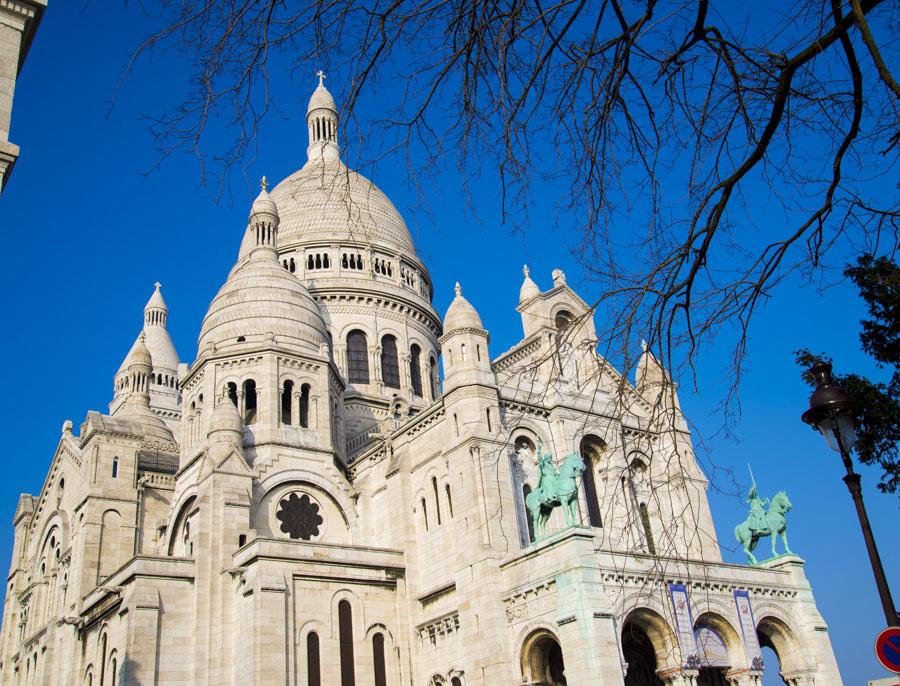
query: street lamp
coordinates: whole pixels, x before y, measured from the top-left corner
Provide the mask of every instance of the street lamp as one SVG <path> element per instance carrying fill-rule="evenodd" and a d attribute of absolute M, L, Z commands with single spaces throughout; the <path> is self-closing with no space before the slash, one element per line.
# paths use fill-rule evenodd
<path fill-rule="evenodd" d="M 843 477 L 854 501 L 888 626 L 900 626 L 891 595 L 863 501 L 859 474 L 854 471 L 849 451 L 855 446 L 856 436 L 854 425 L 855 403 L 846 390 L 832 380 L 832 364 L 820 363 L 810 369 L 817 387 L 810 397 L 810 407 L 802 416 L 802 420 L 821 432 L 831 449 L 840 453 L 847 474 Z"/>

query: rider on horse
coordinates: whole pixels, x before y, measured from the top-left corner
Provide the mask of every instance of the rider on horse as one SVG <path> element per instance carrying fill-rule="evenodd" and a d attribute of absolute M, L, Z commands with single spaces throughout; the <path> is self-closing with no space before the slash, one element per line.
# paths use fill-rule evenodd
<path fill-rule="evenodd" d="M 767 527 L 765 520 L 766 512 L 766 507 L 769 503 L 769 498 L 760 498 L 757 493 L 757 486 L 753 484 L 748 495 L 747 501 L 750 505 L 750 513 L 747 521 L 751 531 L 756 532 L 766 531 Z"/>
<path fill-rule="evenodd" d="M 558 473 L 553 463 L 552 457 L 552 453 L 543 453 L 540 442 L 537 447 L 537 463 L 540 473 L 535 491 L 542 492 L 550 489 L 558 477 Z"/>

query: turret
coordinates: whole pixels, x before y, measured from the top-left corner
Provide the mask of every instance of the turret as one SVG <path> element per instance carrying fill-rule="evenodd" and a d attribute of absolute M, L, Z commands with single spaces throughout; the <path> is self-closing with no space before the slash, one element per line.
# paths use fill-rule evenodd
<path fill-rule="evenodd" d="M 243 434 L 242 419 L 235 404 L 225 394 L 218 398 L 211 417 L 207 435 L 210 457 L 215 460 L 224 458 L 234 450 L 242 454 Z"/>
<path fill-rule="evenodd" d="M 248 220 L 247 233 L 242 245 L 247 255 L 272 260 L 277 260 L 277 233 L 280 220 L 276 204 L 272 199 L 267 190 L 267 178 L 263 176 L 260 183 L 260 191 L 252 206 Z"/>
<path fill-rule="evenodd" d="M 489 335 L 474 307 L 463 297 L 461 287 L 458 282 L 455 287 L 456 295 L 444 318 L 444 334 L 440 340 L 444 367 L 444 395 L 456 388 L 469 385 L 495 385 L 496 379 L 491 367 L 489 349 Z"/>
<path fill-rule="evenodd" d="M 307 150 L 308 158 L 311 162 L 318 160 L 331 161 L 339 159 L 340 153 L 337 136 L 339 119 L 337 107 L 331 94 L 324 86 L 325 74 L 320 71 L 316 74 L 319 78 L 319 84 L 310 99 L 307 111 L 307 120 L 309 136 L 309 144 Z"/>

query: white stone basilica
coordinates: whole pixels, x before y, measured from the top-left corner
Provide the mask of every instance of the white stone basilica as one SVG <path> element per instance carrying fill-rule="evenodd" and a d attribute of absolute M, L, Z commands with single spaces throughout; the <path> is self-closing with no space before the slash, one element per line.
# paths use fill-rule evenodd
<path fill-rule="evenodd" d="M 235 263 L 204 318 L 195 361 L 182 363 L 167 332 L 168 310 L 158 284 L 144 310 L 143 328 L 117 373 L 108 414 L 90 411 L 77 432 L 66 422 L 42 490 L 19 500 L 0 642 L 0 682 L 4 685 L 224 684 L 305 686 L 751 685 L 760 683 L 761 644 L 776 651 L 786 684 L 841 684 L 827 631 L 798 557 L 785 555 L 753 567 L 722 562 L 706 495 L 707 480 L 698 466 L 674 388 L 651 352 L 644 350 L 633 385 L 597 355 L 591 310 L 556 270 L 551 288 L 543 291 L 526 273 L 518 298 L 524 338 L 509 350 L 492 356 L 488 331 L 460 288 L 442 321 L 431 305 L 433 285 L 402 217 L 381 190 L 340 162 L 337 105 L 321 81 L 308 105 L 308 162 L 254 202 Z M 551 451 L 556 464 L 576 452 L 586 469 L 577 482 L 579 525 L 567 527 L 560 508 L 554 509 L 546 537 L 536 542 L 523 498 L 538 486 L 538 451 Z"/>

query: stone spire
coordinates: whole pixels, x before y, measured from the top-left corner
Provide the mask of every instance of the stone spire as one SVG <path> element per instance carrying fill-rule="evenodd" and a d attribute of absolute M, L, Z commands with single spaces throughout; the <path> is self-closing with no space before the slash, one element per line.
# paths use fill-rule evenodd
<path fill-rule="evenodd" d="M 144 309 L 144 322 L 145 328 L 151 326 L 161 326 L 165 328 L 167 324 L 168 308 L 161 293 L 161 282 L 154 283 L 155 289 Z"/>
<path fill-rule="evenodd" d="M 337 136 L 339 119 L 337 107 L 333 97 L 324 85 L 325 74 L 321 71 L 316 73 L 320 81 L 309 101 L 306 120 L 308 125 L 309 141 L 307 151 L 309 162 L 338 160 L 340 155 Z"/>
<path fill-rule="evenodd" d="M 471 304 L 462 294 L 462 289 L 458 281 L 455 285 L 455 297 L 448 309 L 444 318 L 444 331 L 447 333 L 457 329 L 465 329 L 467 328 L 483 330 L 483 325 L 479 315 L 475 309 Z"/>
<path fill-rule="evenodd" d="M 520 288 L 519 301 L 520 305 L 540 294 L 540 290 L 536 283 L 531 279 L 529 267 L 526 265 L 522 268 L 524 279 Z"/>

